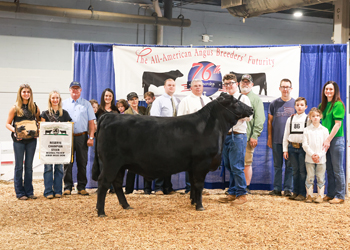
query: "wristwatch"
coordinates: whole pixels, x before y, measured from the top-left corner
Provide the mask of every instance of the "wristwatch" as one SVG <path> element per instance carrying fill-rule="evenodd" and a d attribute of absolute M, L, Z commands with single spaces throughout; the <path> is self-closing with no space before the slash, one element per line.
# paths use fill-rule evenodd
<path fill-rule="evenodd" d="M 95 138 L 93 137 L 89 137 L 89 139 L 93 140 Z"/>

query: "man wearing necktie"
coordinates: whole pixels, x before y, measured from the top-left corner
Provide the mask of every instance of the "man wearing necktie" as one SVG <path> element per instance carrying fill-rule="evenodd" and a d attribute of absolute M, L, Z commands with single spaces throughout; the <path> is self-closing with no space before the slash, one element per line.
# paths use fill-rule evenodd
<path fill-rule="evenodd" d="M 202 81 L 198 79 L 194 79 L 191 83 L 191 94 L 186 97 L 183 99 L 181 101 L 178 108 L 178 116 L 189 114 L 196 112 L 202 108 L 204 106 L 211 101 L 211 99 L 203 94 L 203 83 Z M 189 193 L 191 186 L 190 184 L 188 172 L 186 172 L 186 182 L 185 193 Z"/>
<path fill-rule="evenodd" d="M 164 89 L 165 93 L 157 98 L 152 104 L 150 115 L 153 116 L 168 117 L 172 117 L 177 116 L 177 110 L 179 102 L 179 99 L 173 96 L 176 89 L 176 85 L 173 79 L 170 78 L 164 81 Z M 155 192 L 157 195 L 168 194 L 174 194 L 175 192 L 172 187 L 171 176 L 169 176 L 162 179 L 155 179 Z"/>

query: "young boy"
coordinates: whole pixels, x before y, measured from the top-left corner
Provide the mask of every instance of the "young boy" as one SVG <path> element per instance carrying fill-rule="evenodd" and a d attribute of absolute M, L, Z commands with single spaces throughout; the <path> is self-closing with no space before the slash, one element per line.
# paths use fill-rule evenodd
<path fill-rule="evenodd" d="M 284 159 L 288 160 L 289 158 L 293 171 L 293 195 L 288 199 L 294 200 L 301 201 L 306 199 L 306 195 L 305 182 L 306 178 L 305 157 L 305 152 L 302 147 L 303 134 L 304 130 L 310 122 L 307 118 L 305 111 L 307 108 L 307 102 L 304 97 L 300 97 L 295 100 L 295 107 L 297 114 L 291 116 L 287 120 L 284 133 L 283 142 L 283 155 Z"/>
<path fill-rule="evenodd" d="M 154 93 L 152 92 L 146 92 L 144 95 L 145 100 L 148 106 L 147 105 L 146 111 L 146 115 L 150 115 L 150 112 L 152 104 L 155 99 Z"/>
<path fill-rule="evenodd" d="M 316 174 L 318 191 L 318 195 L 314 202 L 319 203 L 323 202 L 325 180 L 326 162 L 326 151 L 323 150 L 323 143 L 329 135 L 328 129 L 320 124 L 320 120 L 322 117 L 322 112 L 316 108 L 312 108 L 309 113 L 309 118 L 313 122 L 304 130 L 303 139 L 303 148 L 306 153 L 306 158 L 305 158 L 307 174 L 306 182 L 305 183 L 307 191 L 307 197 L 306 202 L 312 202 L 313 186 L 315 175 Z"/>

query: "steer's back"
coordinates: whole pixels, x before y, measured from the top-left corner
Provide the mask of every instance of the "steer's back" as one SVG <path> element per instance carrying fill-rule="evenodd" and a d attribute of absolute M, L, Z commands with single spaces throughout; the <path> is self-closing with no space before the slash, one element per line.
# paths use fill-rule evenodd
<path fill-rule="evenodd" d="M 174 118 L 126 115 L 108 114 L 99 125 L 98 140 L 98 153 L 104 165 L 111 163 L 116 164 L 120 167 L 124 166 L 146 177 L 153 178 L 187 170 L 197 161 L 209 160 L 217 154 L 220 147 L 219 131 L 215 130 L 218 121 L 212 120 L 204 120 L 200 113 L 193 114 Z"/>

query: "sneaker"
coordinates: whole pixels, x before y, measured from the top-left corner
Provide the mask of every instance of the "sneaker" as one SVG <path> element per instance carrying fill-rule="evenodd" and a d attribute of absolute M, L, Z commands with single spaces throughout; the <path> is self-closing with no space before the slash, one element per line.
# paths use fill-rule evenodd
<path fill-rule="evenodd" d="M 28 196 L 29 199 L 37 199 L 37 197 L 33 195 Z"/>
<path fill-rule="evenodd" d="M 71 191 L 69 190 L 65 190 L 63 193 L 63 195 L 71 195 Z"/>
<path fill-rule="evenodd" d="M 269 191 L 269 195 L 276 196 L 282 196 L 282 192 L 281 191 L 273 190 L 270 192 Z"/>
<path fill-rule="evenodd" d="M 303 196 L 304 195 L 299 194 L 295 199 L 297 201 L 303 201 L 307 198 Z"/>
<path fill-rule="evenodd" d="M 319 194 L 316 199 L 313 201 L 316 203 L 322 203 L 323 201 L 323 199 Z"/>
<path fill-rule="evenodd" d="M 288 198 L 291 200 L 295 200 L 297 198 L 298 194 L 294 193 L 293 194 L 293 195 Z"/>
<path fill-rule="evenodd" d="M 312 203 L 313 201 L 313 197 L 312 199 L 311 195 L 308 195 L 305 201 L 307 203 Z"/>
<path fill-rule="evenodd" d="M 55 194 L 55 198 L 61 198 L 63 196 L 60 194 Z"/>
<path fill-rule="evenodd" d="M 79 196 L 80 195 L 87 196 L 90 194 L 85 190 L 82 190 L 78 191 Z"/>
<path fill-rule="evenodd" d="M 236 195 L 227 195 L 226 197 L 220 198 L 217 200 L 221 203 L 227 203 L 235 200 L 236 199 Z"/>
<path fill-rule="evenodd" d="M 292 192 L 288 190 L 284 191 L 284 196 L 289 197 L 290 197 L 292 196 Z"/>
<path fill-rule="evenodd" d="M 155 194 L 158 195 L 164 195 L 163 191 L 159 190 L 160 191 L 156 191 Z"/>
<path fill-rule="evenodd" d="M 331 204 L 340 204 L 344 203 L 344 200 L 342 199 L 334 198 L 328 202 Z"/>
<path fill-rule="evenodd" d="M 17 199 L 19 200 L 27 200 L 29 198 L 25 196 L 22 196 Z"/>
<path fill-rule="evenodd" d="M 242 195 L 238 197 L 230 204 L 233 205 L 241 205 L 247 202 L 247 195 Z"/>
<path fill-rule="evenodd" d="M 49 195 L 45 197 L 48 199 L 53 199 L 54 197 L 54 195 Z"/>

